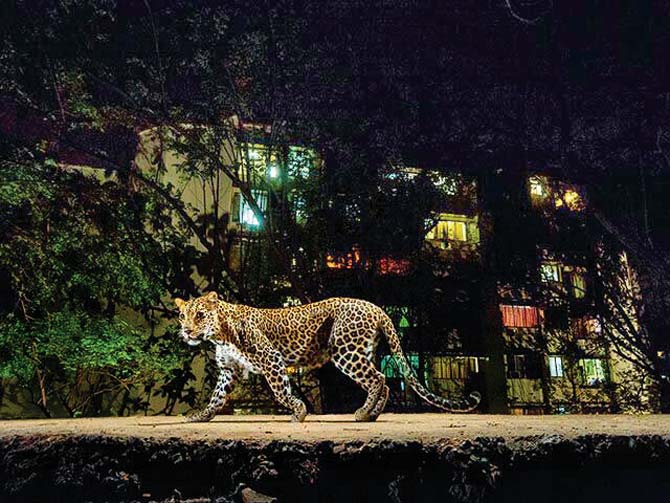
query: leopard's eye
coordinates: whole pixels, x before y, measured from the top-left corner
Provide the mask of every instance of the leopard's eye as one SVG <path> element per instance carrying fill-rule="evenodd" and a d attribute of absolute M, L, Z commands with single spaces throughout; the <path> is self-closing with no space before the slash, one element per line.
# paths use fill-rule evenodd
<path fill-rule="evenodd" d="M 204 317 L 204 313 L 200 311 L 196 313 L 195 318 L 198 321 L 202 320 Z"/>
<path fill-rule="evenodd" d="M 182 313 L 179 314 L 179 319 L 180 321 L 184 321 L 185 319 L 185 315 Z"/>

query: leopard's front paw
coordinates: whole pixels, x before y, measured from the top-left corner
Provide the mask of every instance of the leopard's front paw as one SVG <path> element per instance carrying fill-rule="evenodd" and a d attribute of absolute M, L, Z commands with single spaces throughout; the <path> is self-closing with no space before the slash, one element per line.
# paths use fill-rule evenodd
<path fill-rule="evenodd" d="M 292 419 L 293 422 L 304 422 L 307 412 L 306 406 L 303 401 L 299 401 L 299 402 L 293 410 Z"/>
<path fill-rule="evenodd" d="M 204 411 L 202 411 L 187 416 L 184 418 L 184 422 L 188 423 L 205 422 L 209 422 L 214 418 L 215 414 Z"/>

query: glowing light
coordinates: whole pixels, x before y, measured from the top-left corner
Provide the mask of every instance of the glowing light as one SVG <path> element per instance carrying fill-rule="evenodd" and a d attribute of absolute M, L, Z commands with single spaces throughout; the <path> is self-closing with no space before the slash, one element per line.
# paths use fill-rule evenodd
<path fill-rule="evenodd" d="M 329 254 L 326 258 L 326 267 L 333 269 L 352 269 L 361 265 L 361 259 L 360 250 L 357 248 L 353 248 L 352 251 L 342 254 Z"/>
<path fill-rule="evenodd" d="M 502 316 L 503 326 L 511 328 L 534 328 L 538 327 L 543 316 L 542 310 L 533 306 L 511 305 L 500 305 Z"/>
<path fill-rule="evenodd" d="M 549 355 L 549 361 L 550 377 L 564 377 L 563 364 L 563 357 L 556 355 Z"/>
<path fill-rule="evenodd" d="M 259 227 L 260 223 L 252 208 L 240 194 L 239 217 L 239 222 L 244 225 L 252 227 Z M 262 213 L 267 209 L 267 192 L 260 190 L 252 190 L 252 196 Z"/>
<path fill-rule="evenodd" d="M 543 263 L 540 268 L 541 278 L 543 282 L 553 282 L 560 283 L 562 280 L 560 266 L 558 263 Z"/>
<path fill-rule="evenodd" d="M 379 273 L 382 275 L 392 274 L 397 275 L 404 275 L 409 274 L 411 266 L 411 262 L 407 259 L 396 259 L 388 257 L 384 257 L 379 260 L 378 269 Z"/>
<path fill-rule="evenodd" d="M 441 241 L 454 241 L 467 242 L 467 227 L 465 222 L 449 219 L 450 215 L 440 215 L 440 219 L 436 224 L 426 235 L 426 239 L 430 241 L 440 240 Z M 458 215 L 457 218 L 467 218 L 464 216 Z"/>
<path fill-rule="evenodd" d="M 555 207 L 560 208 L 565 207 L 571 211 L 578 212 L 582 211 L 584 209 L 585 205 L 581 195 L 577 191 L 573 189 L 565 189 L 563 193 L 555 198 Z"/>
<path fill-rule="evenodd" d="M 541 179 L 537 177 L 530 177 L 529 182 L 530 189 L 530 193 L 532 197 L 542 198 L 546 196 L 546 190 L 544 185 Z"/>
<path fill-rule="evenodd" d="M 574 211 L 581 211 L 583 208 L 583 204 L 581 200 L 581 196 L 577 192 L 573 190 L 568 190 L 564 193 L 563 198 L 568 208 Z"/>
<path fill-rule="evenodd" d="M 604 383 L 606 379 L 605 367 L 601 359 L 591 358 L 584 358 L 579 360 L 578 364 L 582 371 L 583 385 L 596 387 Z"/>
<path fill-rule="evenodd" d="M 252 226 L 258 226 L 259 222 L 257 218 L 252 209 L 244 202 L 244 207 L 240 211 L 241 215 L 240 216 L 240 221 L 244 224 Z"/>

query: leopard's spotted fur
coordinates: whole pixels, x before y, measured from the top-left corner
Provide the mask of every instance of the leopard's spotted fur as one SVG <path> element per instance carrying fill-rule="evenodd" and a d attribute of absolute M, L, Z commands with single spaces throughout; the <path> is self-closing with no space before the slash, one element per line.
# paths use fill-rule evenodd
<path fill-rule="evenodd" d="M 234 305 L 220 300 L 216 293 L 212 292 L 190 301 L 174 299 L 180 311 L 181 335 L 188 344 L 197 346 L 203 339 L 216 345 L 216 360 L 220 371 L 217 384 L 208 406 L 202 411 L 187 419 L 191 421 L 209 421 L 223 405 L 237 375 L 249 371 L 263 374 L 280 404 L 291 410 L 295 421 L 303 421 L 306 414 L 305 404 L 292 394 L 286 365 L 316 368 L 331 360 L 337 367 L 369 393 L 365 402 L 354 414 L 357 421 L 374 421 L 383 410 L 389 394 L 384 375 L 376 369 L 373 361 L 380 332 L 384 334 L 404 376 L 415 391 L 428 402 L 445 410 L 462 412 L 474 409 L 481 399 L 477 392 L 461 400 L 453 401 L 434 395 L 423 387 L 411 370 L 402 350 L 397 334 L 389 317 L 380 307 L 363 300 L 347 298 L 332 298 L 301 306 L 279 309 L 259 309 L 243 305 Z"/>

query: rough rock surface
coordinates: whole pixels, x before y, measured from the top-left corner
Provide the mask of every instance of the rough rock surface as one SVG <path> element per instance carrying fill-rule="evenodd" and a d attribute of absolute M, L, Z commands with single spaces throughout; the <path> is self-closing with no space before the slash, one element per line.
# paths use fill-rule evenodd
<path fill-rule="evenodd" d="M 217 418 L 217 422 L 204 425 L 177 425 L 174 418 L 123 418 L 96 420 L 0 422 L 0 501 L 226 502 L 309 501 L 531 501 L 614 501 L 644 495 L 645 501 L 667 501 L 670 490 L 670 418 L 659 416 L 632 417 L 611 416 L 524 418 L 493 416 L 449 416 L 432 414 L 417 416 L 386 415 L 381 422 L 344 431 L 346 417 L 315 417 L 305 425 L 293 425 L 284 417 Z M 457 423 L 462 426 L 448 429 L 445 422 Z M 136 426 L 154 421 L 155 428 Z M 98 424 L 98 432 L 94 434 L 91 425 Z M 258 438 L 258 430 L 269 432 Z"/>

